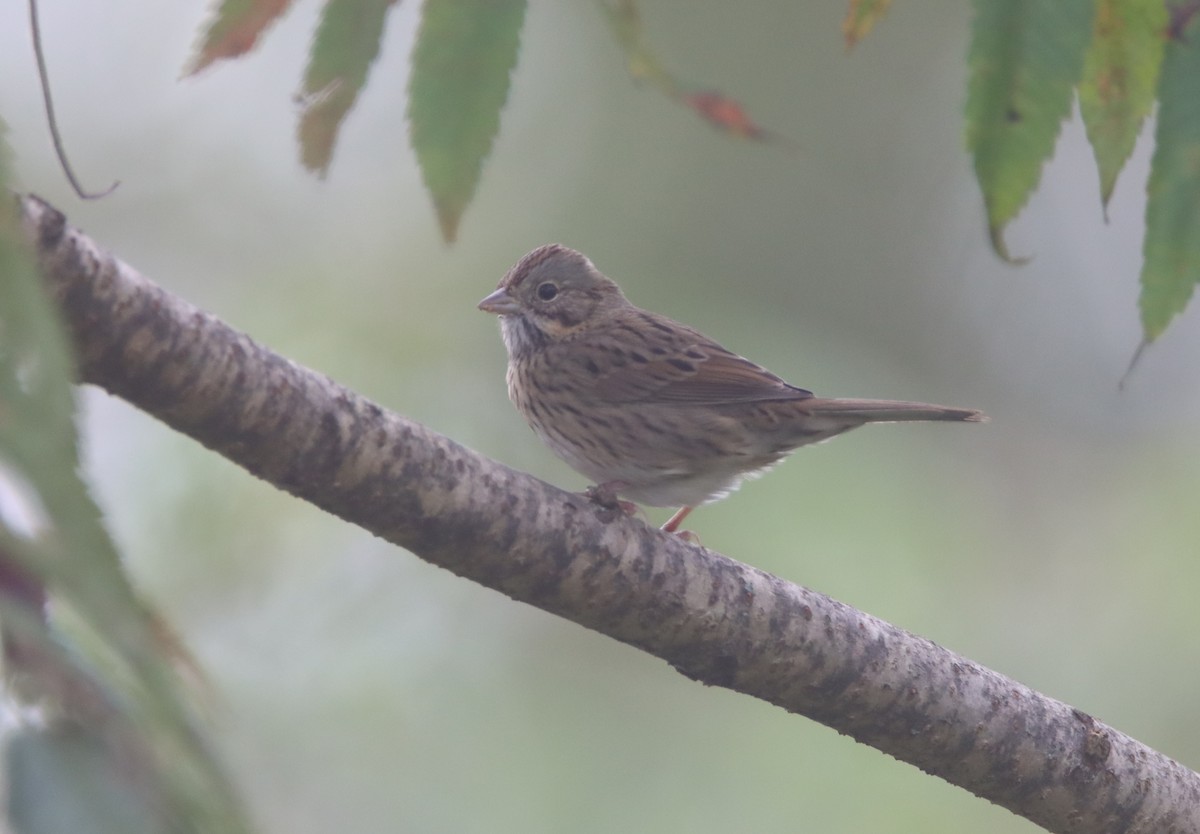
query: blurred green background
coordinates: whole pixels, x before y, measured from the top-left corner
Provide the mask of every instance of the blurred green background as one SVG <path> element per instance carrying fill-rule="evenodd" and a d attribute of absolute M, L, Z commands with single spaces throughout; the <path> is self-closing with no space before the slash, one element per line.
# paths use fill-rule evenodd
<path fill-rule="evenodd" d="M 795 141 L 797 152 L 730 140 L 626 76 L 621 54 L 592 3 L 532 4 L 501 132 L 454 248 L 444 246 L 405 137 L 405 81 L 419 4 L 393 9 L 381 58 L 345 128 L 326 182 L 300 171 L 294 139 L 297 90 L 320 4 L 300 1 L 253 56 L 177 81 L 208 10 L 205 4 L 113 3 L 44 5 L 43 31 L 62 129 L 79 174 L 92 189 L 123 181 L 110 199 L 84 205 L 71 197 L 51 155 L 21 5 L 0 9 L 0 104 L 21 182 L 148 276 L 289 356 L 490 456 L 571 489 L 584 483 L 544 449 L 507 403 L 496 322 L 474 308 L 511 264 L 534 245 L 558 240 L 585 252 L 638 303 L 693 324 L 793 381 L 827 395 L 920 399 L 987 410 L 988 426 L 876 426 L 810 450 L 688 522 L 708 546 L 858 606 L 1082 709 L 1195 768 L 1198 764 L 1200 485 L 1200 322 L 1194 309 L 1176 322 L 1120 393 L 1116 384 L 1139 338 L 1136 304 L 1148 139 L 1140 144 L 1103 222 L 1093 162 L 1078 119 L 1068 124 L 1038 194 L 1007 236 L 1012 253 L 1035 257 L 1021 269 L 993 257 L 961 132 L 969 10 L 952 1 L 902 4 L 849 56 L 838 33 L 843 4 L 644 4 L 646 32 L 668 67 L 740 99 L 755 119 Z M 211 724 L 264 832 L 450 832 L 1030 832 L 1035 826 L 820 726 L 745 697 L 688 682 L 659 661 L 447 574 L 270 488 L 121 402 L 89 389 L 79 394 L 89 478 L 139 585 L 183 634 L 212 677 Z"/>

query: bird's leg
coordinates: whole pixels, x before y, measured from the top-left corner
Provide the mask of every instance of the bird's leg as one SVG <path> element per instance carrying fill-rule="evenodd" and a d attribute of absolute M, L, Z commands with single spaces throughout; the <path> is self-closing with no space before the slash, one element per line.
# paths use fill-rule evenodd
<path fill-rule="evenodd" d="M 612 481 L 588 487 L 583 494 L 591 501 L 606 509 L 617 509 L 627 516 L 632 516 L 637 512 L 638 508 L 636 504 L 632 502 L 621 500 L 617 497 L 617 492 L 627 485 L 621 481 Z"/>
<path fill-rule="evenodd" d="M 682 533 L 678 533 L 678 527 L 687 516 L 691 513 L 694 508 L 690 506 L 683 506 L 661 527 L 662 531 L 670 533 L 677 533 L 686 538 L 686 531 Z"/>

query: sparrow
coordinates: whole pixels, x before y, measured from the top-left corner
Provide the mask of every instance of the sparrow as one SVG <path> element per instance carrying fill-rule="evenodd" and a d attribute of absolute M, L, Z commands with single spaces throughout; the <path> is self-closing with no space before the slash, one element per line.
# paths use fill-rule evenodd
<path fill-rule="evenodd" d="M 791 384 L 689 326 L 636 306 L 585 255 L 557 243 L 531 250 L 510 269 L 493 292 L 478 304 L 480 310 L 498 315 L 508 358 L 507 387 L 513 404 L 537 434 L 562 460 L 597 484 L 588 494 L 609 504 L 620 496 L 648 506 L 680 508 L 661 529 L 673 533 L 694 507 L 728 496 L 746 478 L 761 474 L 799 447 L 828 439 L 867 423 L 925 421 L 984 422 L 986 418 L 979 410 L 905 401 L 825 398 Z"/>

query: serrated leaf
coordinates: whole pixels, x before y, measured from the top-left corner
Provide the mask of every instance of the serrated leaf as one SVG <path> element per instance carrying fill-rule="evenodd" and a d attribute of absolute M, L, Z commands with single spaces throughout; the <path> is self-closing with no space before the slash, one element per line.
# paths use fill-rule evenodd
<path fill-rule="evenodd" d="M 1163 34 L 1167 21 L 1167 10 L 1161 0 L 1097 0 L 1092 46 L 1087 51 L 1079 94 L 1082 117 L 1096 158 L 1101 184 L 1102 204 L 1107 207 L 1119 173 L 1132 151 L 1143 124 L 1152 109 L 1165 45 Z"/>
<path fill-rule="evenodd" d="M 194 75 L 218 60 L 237 57 L 253 49 L 265 29 L 284 13 L 293 0 L 223 0 L 201 38 L 201 42 L 185 74 Z"/>
<path fill-rule="evenodd" d="M 842 31 L 847 49 L 852 48 L 861 40 L 866 37 L 876 24 L 887 12 L 891 4 L 891 0 L 851 0 L 849 8 L 842 24 Z"/>
<path fill-rule="evenodd" d="M 1146 228 L 1139 304 L 1145 341 L 1150 342 L 1162 335 L 1171 319 L 1185 308 L 1200 278 L 1200 44 L 1195 33 L 1199 27 L 1191 26 L 1188 35 L 1167 43 L 1158 90 L 1159 105 L 1157 117 L 1156 142 L 1147 189 Z"/>
<path fill-rule="evenodd" d="M 324 175 L 328 170 L 340 125 L 366 82 L 371 65 L 378 56 L 387 12 L 394 0 L 329 0 L 324 9 L 314 41 L 305 77 L 303 91 L 304 110 L 298 129 L 302 160 L 305 167 Z"/>
<path fill-rule="evenodd" d="M 1043 164 L 1051 155 L 1062 123 L 1070 111 L 1074 87 L 1080 78 L 1094 11 L 1093 0 L 976 0 L 972 39 L 968 60 L 970 76 L 966 114 L 967 143 L 984 198 L 991 239 L 998 255 L 1010 261 L 1002 236 L 1004 227 L 1017 215 L 1038 183 Z"/>
<path fill-rule="evenodd" d="M 411 141 L 424 182 L 432 197 L 444 240 L 454 242 L 461 216 L 478 186 L 483 163 L 498 131 L 500 112 L 507 98 L 511 72 L 517 61 L 520 31 L 526 8 L 525 0 L 425 0 L 419 32 L 413 53 L 408 112 Z"/>

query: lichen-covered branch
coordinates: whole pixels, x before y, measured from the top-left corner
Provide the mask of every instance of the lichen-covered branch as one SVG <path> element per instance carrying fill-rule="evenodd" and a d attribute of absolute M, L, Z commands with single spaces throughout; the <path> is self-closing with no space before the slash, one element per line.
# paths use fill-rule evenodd
<path fill-rule="evenodd" d="M 816 720 L 1013 811 L 1054 832 L 1200 832 L 1200 775 L 1075 709 L 867 614 L 596 505 L 496 463 L 412 421 L 382 409 L 326 377 L 291 362 L 150 282 L 67 224 L 61 214 L 35 197 L 20 198 L 25 225 L 49 289 L 55 295 L 76 344 L 81 380 L 104 387 L 277 486 L 463 577 L 652 653 L 691 679 L 745 693 Z"/>

